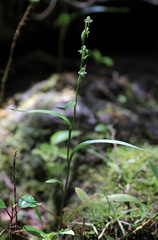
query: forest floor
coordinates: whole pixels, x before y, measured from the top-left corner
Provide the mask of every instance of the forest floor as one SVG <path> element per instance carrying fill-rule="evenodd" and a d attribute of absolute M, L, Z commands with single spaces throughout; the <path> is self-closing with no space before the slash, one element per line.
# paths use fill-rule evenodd
<path fill-rule="evenodd" d="M 103 138 L 128 142 L 144 149 L 150 153 L 147 153 L 125 147 L 97 145 L 81 150 L 75 158 L 71 170 L 71 180 L 65 208 L 65 220 L 81 204 L 86 204 L 81 196 L 85 195 L 90 202 L 102 195 L 107 196 L 99 202 L 99 200 L 85 208 L 81 207 L 67 224 L 70 228 L 74 229 L 76 236 L 68 239 L 107 239 L 112 240 L 131 239 L 158 239 L 158 217 L 151 218 L 158 212 L 158 199 L 157 194 L 158 180 L 152 171 L 150 163 L 157 167 L 158 113 L 158 59 L 153 57 L 114 57 L 115 65 L 111 69 L 102 64 L 95 64 L 91 60 L 87 62 L 87 75 L 81 84 L 76 123 L 75 129 L 81 131 L 80 136 L 72 141 L 72 147 L 84 140 Z M 0 111 L 1 123 L 0 130 L 2 138 L 0 138 L 2 163 L 0 169 L 2 173 L 1 177 L 0 198 L 8 204 L 8 196 L 13 194 L 13 184 L 10 180 L 11 173 L 10 169 L 15 150 L 18 150 L 16 168 L 16 172 L 18 196 L 30 194 L 45 205 L 52 211 L 59 214 L 60 195 L 56 186 L 51 192 L 49 187 L 43 181 L 52 178 L 64 180 L 66 164 L 63 157 L 60 153 L 64 151 L 65 141 L 54 147 L 51 142 L 53 134 L 59 130 L 65 130 L 65 126 L 58 120 L 43 116 L 35 116 L 12 112 L 10 108 L 27 109 L 49 109 L 53 110 L 63 106 L 67 102 L 73 99 L 76 85 L 77 73 L 66 71 L 60 74 L 54 74 L 44 81 L 36 83 L 25 91 L 9 97 L 4 106 Z M 19 217 L 19 223 L 24 224 L 41 227 L 41 226 L 33 211 L 23 211 Z M 44 222 L 44 226 L 49 232 L 53 227 L 52 218 L 42 211 Z M 4 222 L 10 220 L 3 211 L 0 220 L 7 226 Z M 66 116 L 72 119 L 72 111 L 66 111 Z M 128 197 L 122 201 L 118 198 L 125 193 Z M 83 194 L 79 193 L 77 189 L 83 189 Z M 8 238 L 5 233 L 3 240 Z M 113 200 L 107 200 L 110 195 Z"/>

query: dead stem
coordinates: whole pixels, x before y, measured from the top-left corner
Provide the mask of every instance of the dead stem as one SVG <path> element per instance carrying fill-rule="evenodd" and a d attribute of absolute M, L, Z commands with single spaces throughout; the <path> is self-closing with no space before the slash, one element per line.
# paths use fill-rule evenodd
<path fill-rule="evenodd" d="M 6 82 L 8 77 L 9 71 L 11 66 L 14 53 L 15 48 L 17 41 L 17 40 L 20 35 L 21 29 L 23 25 L 25 25 L 26 20 L 28 19 L 28 14 L 29 16 L 30 11 L 33 7 L 33 4 L 30 4 L 27 8 L 24 14 L 15 31 L 11 45 L 10 50 L 10 51 L 7 64 L 6 65 L 6 69 L 5 67 L 4 73 L 2 77 L 1 83 L 0 98 L 0 105 L 2 104 L 4 96 Z"/>

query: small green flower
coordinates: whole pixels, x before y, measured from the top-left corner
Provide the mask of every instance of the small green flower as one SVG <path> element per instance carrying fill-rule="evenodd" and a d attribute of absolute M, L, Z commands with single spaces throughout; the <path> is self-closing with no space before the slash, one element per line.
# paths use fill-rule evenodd
<path fill-rule="evenodd" d="M 93 21 L 90 16 L 86 16 L 88 17 L 84 20 L 85 22 L 86 24 L 87 22 L 88 27 L 92 21 Z"/>
<path fill-rule="evenodd" d="M 86 70 L 86 66 L 82 67 L 80 71 L 77 73 L 83 77 L 85 77 L 86 73 L 87 74 Z"/>

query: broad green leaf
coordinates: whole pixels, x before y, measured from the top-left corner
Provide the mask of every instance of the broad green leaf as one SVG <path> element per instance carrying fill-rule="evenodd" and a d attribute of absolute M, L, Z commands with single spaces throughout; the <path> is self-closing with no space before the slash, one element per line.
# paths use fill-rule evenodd
<path fill-rule="evenodd" d="M 35 207 L 33 208 L 38 218 L 42 225 L 43 225 L 42 217 L 37 207 Z"/>
<path fill-rule="evenodd" d="M 42 238 L 43 235 L 47 235 L 42 231 L 33 227 L 31 227 L 26 225 L 23 227 L 23 231 L 24 230 L 28 232 L 34 236 L 36 236 L 40 238 Z"/>
<path fill-rule="evenodd" d="M 53 232 L 52 233 L 46 234 L 41 234 L 42 238 L 42 240 L 50 240 L 54 239 L 54 237 L 59 233 Z"/>
<path fill-rule="evenodd" d="M 83 203 L 89 203 L 90 201 L 89 197 L 85 191 L 80 188 L 77 187 L 76 186 L 75 191 L 77 195 Z"/>
<path fill-rule="evenodd" d="M 67 130 L 60 130 L 62 131 L 58 131 L 51 136 L 50 140 L 51 144 L 57 145 L 58 144 L 67 140 L 68 140 L 69 136 L 69 131 Z M 81 132 L 76 130 L 75 132 L 75 130 L 71 132 L 71 138 L 73 138 L 79 136 Z"/>
<path fill-rule="evenodd" d="M 158 180 L 158 167 L 150 161 L 147 161 L 149 166 L 151 169 L 153 173 L 157 180 Z"/>
<path fill-rule="evenodd" d="M 21 197 L 18 202 L 20 207 L 23 208 L 31 207 L 35 207 L 40 205 L 43 204 L 36 201 L 35 200 L 31 195 L 25 195 Z"/>
<path fill-rule="evenodd" d="M 74 235 L 74 232 L 70 229 L 63 229 L 58 232 L 53 232 L 46 234 L 43 235 L 41 234 L 43 238 L 41 239 L 44 240 L 50 240 L 54 239 L 55 236 L 59 234 L 60 234 Z"/>
<path fill-rule="evenodd" d="M 63 183 L 60 181 L 56 179 L 50 179 L 44 182 L 47 183 L 58 183 L 59 184 L 61 189 L 63 190 Z"/>
<path fill-rule="evenodd" d="M 4 202 L 0 199 L 0 208 L 7 208 L 7 207 Z"/>
<path fill-rule="evenodd" d="M 24 110 L 10 109 L 17 112 L 30 113 L 36 113 L 49 114 L 57 116 L 61 118 L 65 121 L 69 128 L 70 128 L 70 123 L 67 117 L 62 114 L 59 113 L 54 111 L 48 110 L 43 110 L 39 109 L 33 110 Z"/>
<path fill-rule="evenodd" d="M 72 151 L 70 157 L 70 161 L 74 155 L 77 151 L 83 147 L 91 144 L 100 143 L 116 144 L 123 145 L 129 147 L 134 148 L 138 150 L 143 150 L 141 151 L 147 152 L 144 149 L 137 147 L 134 145 L 124 142 L 116 140 L 110 140 L 106 139 L 108 140 L 102 139 L 97 139 L 93 140 L 89 140 L 81 143 L 75 147 Z"/>
<path fill-rule="evenodd" d="M 83 203 L 88 203 L 90 202 L 90 199 L 86 192 L 80 188 L 76 187 L 75 190 L 75 191 L 77 195 Z M 88 204 L 87 206 L 93 213 L 93 209 L 91 203 L 90 205 Z"/>
<path fill-rule="evenodd" d="M 114 201 L 129 202 L 133 202 L 137 204 L 141 204 L 141 203 L 136 197 L 126 194 L 111 194 L 107 196 L 101 199 L 103 200 L 100 201 L 106 201 L 107 203 L 107 197 L 109 201 Z"/>
<path fill-rule="evenodd" d="M 69 229 L 63 229 L 59 231 L 58 234 L 62 234 L 75 235 L 73 230 Z"/>
<path fill-rule="evenodd" d="M 71 107 L 76 105 L 76 102 L 68 102 L 65 107 L 57 107 L 58 109 L 65 110 L 69 109 Z"/>

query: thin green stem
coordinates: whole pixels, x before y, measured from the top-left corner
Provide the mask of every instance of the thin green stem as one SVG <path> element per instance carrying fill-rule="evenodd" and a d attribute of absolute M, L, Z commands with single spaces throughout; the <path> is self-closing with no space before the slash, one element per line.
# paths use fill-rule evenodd
<path fill-rule="evenodd" d="M 70 175 L 71 160 L 70 156 L 71 138 L 72 131 L 73 131 L 76 119 L 77 111 L 77 107 L 79 92 L 80 84 L 83 78 L 86 74 L 86 67 L 84 67 L 84 62 L 87 56 L 88 52 L 84 43 L 85 43 L 85 39 L 88 35 L 89 33 L 89 29 L 88 27 L 91 21 L 92 21 L 90 17 L 87 17 L 85 20 L 85 28 L 81 35 L 81 38 L 82 46 L 80 51 L 81 55 L 80 69 L 78 73 L 79 75 L 77 80 L 77 84 L 75 98 L 75 102 L 73 114 L 73 118 L 71 124 L 71 125 L 69 128 L 69 134 L 67 146 L 67 167 L 66 180 L 65 187 L 63 191 L 61 204 L 60 217 L 60 228 L 62 227 L 63 209 L 65 202 L 65 198 L 67 193 L 69 181 Z"/>
<path fill-rule="evenodd" d="M 65 199 L 68 187 L 69 178 L 70 172 L 70 159 L 69 155 L 70 157 L 70 152 L 71 138 L 72 128 L 69 128 L 69 134 L 67 148 L 67 163 L 68 163 L 66 176 L 66 180 L 65 187 L 62 192 L 61 206 L 60 211 L 60 228 L 61 230 L 63 219 L 63 210 L 65 202 Z"/>

